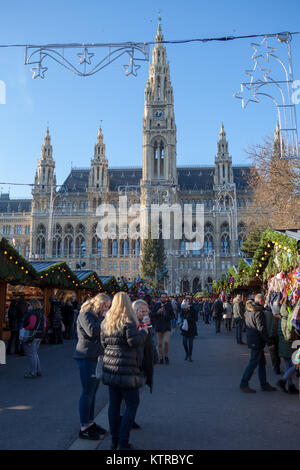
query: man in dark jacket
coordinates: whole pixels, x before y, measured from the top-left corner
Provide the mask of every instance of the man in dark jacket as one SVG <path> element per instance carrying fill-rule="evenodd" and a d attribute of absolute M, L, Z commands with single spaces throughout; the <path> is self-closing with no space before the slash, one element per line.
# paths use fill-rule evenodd
<path fill-rule="evenodd" d="M 160 360 L 160 364 L 163 364 L 165 358 L 165 364 L 169 364 L 169 356 L 168 358 L 170 336 L 171 326 L 171 320 L 175 317 L 171 303 L 168 301 L 168 297 L 166 293 L 161 294 L 160 302 L 156 303 L 152 311 L 151 320 L 154 319 L 155 323 L 155 329 L 157 333 L 158 339 L 158 345 Z"/>
<path fill-rule="evenodd" d="M 221 299 L 222 298 L 217 298 L 212 307 L 212 316 L 215 321 L 216 331 L 216 333 L 220 333 L 221 322 L 222 320 L 224 310 L 223 307 L 223 303 Z"/>
<path fill-rule="evenodd" d="M 251 349 L 251 354 L 249 363 L 243 375 L 240 385 L 240 389 L 246 393 L 253 393 L 257 392 L 249 387 L 249 382 L 257 366 L 258 366 L 258 373 L 262 391 L 276 391 L 277 389 L 268 383 L 266 377 L 266 361 L 264 353 L 264 348 L 267 344 L 270 348 L 274 347 L 272 341 L 268 335 L 265 317 L 263 310 L 264 300 L 263 294 L 257 294 L 254 301 L 248 300 L 246 304 L 245 318 L 247 338 L 248 347 Z"/>

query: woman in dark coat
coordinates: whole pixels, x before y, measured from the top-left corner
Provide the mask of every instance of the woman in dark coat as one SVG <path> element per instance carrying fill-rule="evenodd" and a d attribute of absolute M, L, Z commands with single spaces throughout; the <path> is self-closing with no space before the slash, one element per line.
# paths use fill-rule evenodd
<path fill-rule="evenodd" d="M 182 329 L 183 323 L 181 329 L 181 333 L 183 337 L 183 344 L 186 354 L 185 360 L 192 362 L 192 358 L 193 344 L 194 338 L 197 334 L 197 327 L 196 323 L 198 315 L 194 308 L 194 306 L 185 300 L 181 303 L 181 317 L 182 321 L 187 320 L 187 324 L 188 328 L 187 330 Z"/>
<path fill-rule="evenodd" d="M 143 354 L 141 354 L 141 348 L 144 344 L 148 333 L 147 325 L 139 330 L 139 322 L 133 309 L 131 303 L 129 296 L 123 292 L 119 292 L 114 296 L 111 308 L 109 309 L 101 326 L 101 342 L 104 349 L 103 368 L 103 375 L 102 380 L 104 384 L 109 386 L 109 406 L 108 413 L 111 436 L 112 436 L 112 449 L 123 450 L 133 448 L 129 443 L 129 437 L 139 403 L 139 388 L 143 386 L 144 382 L 142 368 Z M 126 408 L 120 423 L 120 406 L 123 398 L 126 404 Z"/>

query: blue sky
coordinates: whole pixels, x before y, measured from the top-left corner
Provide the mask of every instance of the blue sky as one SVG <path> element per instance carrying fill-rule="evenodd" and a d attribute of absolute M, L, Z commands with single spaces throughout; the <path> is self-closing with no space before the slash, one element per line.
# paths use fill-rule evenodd
<path fill-rule="evenodd" d="M 101 119 L 109 166 L 142 166 L 142 120 L 144 100 L 144 89 L 148 72 L 148 62 L 143 62 L 137 77 L 125 77 L 123 66 L 127 60 L 123 57 L 93 77 L 79 78 L 48 59 L 45 80 L 33 80 L 29 66 L 24 66 L 24 48 L 0 48 L 0 79 L 6 83 L 6 105 L 0 105 L 0 134 L 1 182 L 32 183 L 48 121 L 56 164 L 57 183 L 61 184 L 69 173 L 71 166 L 89 167 L 98 128 Z M 150 41 L 155 37 L 158 13 L 161 9 L 163 34 L 166 40 L 267 33 L 299 30 L 300 5 L 298 0 L 272 0 L 241 2 L 231 0 L 187 0 L 183 2 L 168 0 L 144 2 L 134 0 L 120 1 L 85 0 L 12 1 L 1 4 L 1 17 L 0 44 L 44 44 L 48 43 Z M 251 144 L 261 143 L 264 137 L 272 134 L 276 124 L 276 109 L 270 101 L 264 100 L 258 104 L 251 103 L 243 110 L 240 102 L 232 94 L 240 90 L 240 83 L 246 79 L 245 70 L 253 67 L 251 40 L 244 39 L 237 41 L 168 45 L 167 50 L 175 101 L 175 115 L 177 127 L 177 165 L 213 164 L 220 123 L 224 123 L 234 164 L 248 163 L 244 150 Z M 300 79 L 300 35 L 292 37 L 294 79 Z M 30 188 L 10 186 L 11 197 L 30 197 Z M 273 44 L 285 58 L 285 48 L 276 39 Z M 9 188 L 2 185 L 2 193 Z M 75 59 L 79 50 L 73 52 Z"/>

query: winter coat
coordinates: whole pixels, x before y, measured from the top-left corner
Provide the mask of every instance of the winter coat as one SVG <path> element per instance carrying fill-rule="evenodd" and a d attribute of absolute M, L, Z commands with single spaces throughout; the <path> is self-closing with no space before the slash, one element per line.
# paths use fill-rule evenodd
<path fill-rule="evenodd" d="M 17 331 L 18 329 L 18 320 L 16 306 L 16 301 L 14 300 L 12 300 L 9 307 L 8 312 L 9 329 L 12 331 Z"/>
<path fill-rule="evenodd" d="M 222 320 L 223 312 L 224 314 L 223 304 L 221 300 L 219 299 L 218 299 L 213 303 L 212 310 L 212 315 L 214 319 Z"/>
<path fill-rule="evenodd" d="M 193 305 L 191 305 L 190 308 L 186 309 L 181 309 L 181 318 L 182 320 L 186 319 L 188 324 L 188 329 L 187 331 L 183 330 L 181 330 L 181 334 L 189 338 L 194 337 L 197 335 L 197 327 L 196 323 L 198 315 Z"/>
<path fill-rule="evenodd" d="M 154 344 L 152 328 L 150 328 L 144 344 L 140 346 L 143 355 L 142 364 L 142 371 L 146 379 L 146 385 L 148 385 L 152 394 L 153 383 L 154 364 L 158 363 L 158 359 L 156 349 Z"/>
<path fill-rule="evenodd" d="M 61 312 L 62 310 L 62 318 L 65 325 L 66 326 L 72 326 L 73 322 L 74 314 L 74 308 L 71 302 L 68 302 L 62 305 L 62 307 Z"/>
<path fill-rule="evenodd" d="M 209 316 L 211 312 L 211 308 L 212 306 L 210 302 L 209 301 L 205 301 L 203 304 L 203 312 L 205 316 Z"/>
<path fill-rule="evenodd" d="M 243 321 L 244 321 L 245 317 L 245 307 L 243 301 L 236 298 L 233 301 L 233 318 L 235 319 L 239 319 Z"/>
<path fill-rule="evenodd" d="M 225 302 L 223 309 L 224 309 L 224 316 L 222 316 L 226 319 L 231 319 L 232 317 L 232 308 L 230 303 L 229 302 Z"/>
<path fill-rule="evenodd" d="M 117 331 L 109 335 L 105 334 L 101 329 L 101 344 L 104 349 L 103 366 L 103 376 L 102 380 L 104 384 L 120 388 L 131 389 L 140 388 L 143 384 L 143 374 L 142 369 L 144 344 L 146 340 L 147 334 L 144 330 L 139 330 L 134 322 L 125 325 L 122 331 Z"/>
<path fill-rule="evenodd" d="M 278 345 L 279 357 L 286 358 L 291 358 L 294 351 L 292 348 L 292 343 L 297 337 L 294 332 L 289 330 L 287 326 L 287 322 L 289 313 L 286 303 L 281 306 L 280 313 L 281 317 L 278 322 L 278 327 L 277 331 L 278 333 Z"/>
<path fill-rule="evenodd" d="M 50 301 L 51 305 L 50 309 L 50 313 L 49 318 L 50 316 L 51 327 L 57 329 L 57 328 L 61 328 L 62 317 L 61 312 L 61 303 L 59 300 L 52 298 Z"/>
<path fill-rule="evenodd" d="M 268 335 L 265 317 L 263 310 L 263 306 L 249 300 L 246 303 L 245 319 L 247 339 L 248 347 L 252 349 L 263 349 L 266 344 L 271 345 L 274 343 Z"/>
<path fill-rule="evenodd" d="M 268 307 L 263 310 L 263 311 L 265 318 L 266 323 L 267 333 L 270 338 L 274 338 L 277 337 L 277 320 L 274 316 L 270 308 Z"/>
<path fill-rule="evenodd" d="M 77 321 L 77 332 L 78 340 L 75 351 L 74 355 L 74 359 L 81 359 L 92 360 L 96 362 L 98 360 L 98 356 L 102 356 L 104 353 L 100 340 L 100 326 L 104 318 L 103 316 L 98 317 L 96 314 L 90 311 L 86 311 L 84 312 L 80 311 Z"/>
<path fill-rule="evenodd" d="M 43 313 L 41 309 L 36 309 L 34 310 L 29 310 L 25 315 L 23 321 L 23 328 L 27 330 L 33 330 L 37 329 L 36 333 L 34 337 L 37 339 L 42 339 L 44 336 L 44 329 L 46 326 L 46 321 L 44 317 Z"/>
<path fill-rule="evenodd" d="M 171 322 L 175 317 L 173 310 L 173 309 L 170 302 L 165 303 L 164 305 L 159 302 L 154 306 L 151 317 L 151 321 L 153 317 L 154 321 L 155 327 L 156 332 L 162 332 L 171 331 Z M 165 310 L 163 314 L 159 314 L 158 311 L 161 307 Z"/>

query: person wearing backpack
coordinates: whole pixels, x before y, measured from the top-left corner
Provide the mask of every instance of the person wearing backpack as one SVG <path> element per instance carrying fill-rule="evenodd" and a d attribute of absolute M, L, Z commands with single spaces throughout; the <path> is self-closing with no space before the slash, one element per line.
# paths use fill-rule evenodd
<path fill-rule="evenodd" d="M 44 335 L 44 328 L 46 328 L 46 321 L 43 315 L 42 308 L 40 301 L 36 299 L 32 299 L 29 304 L 28 311 L 25 315 L 23 321 L 23 328 L 26 330 L 35 330 L 34 338 L 30 341 L 25 342 L 24 347 L 24 352 L 28 359 L 29 367 L 29 371 L 24 374 L 24 378 L 34 378 L 42 376 L 40 362 L 38 354 L 38 350 L 42 339 Z"/>
<path fill-rule="evenodd" d="M 293 313 L 292 308 L 292 304 L 289 302 L 287 297 L 283 299 L 280 311 L 280 318 L 278 322 L 279 353 L 278 355 L 284 359 L 285 367 L 285 373 L 281 379 L 276 383 L 285 393 L 294 394 L 300 393 L 294 384 L 292 378 L 296 369 L 292 361 L 292 357 L 293 353 L 292 345 L 295 340 L 299 339 L 299 337 L 294 329 L 291 325 L 291 318 Z M 286 385 L 288 385 L 288 389 L 286 389 Z"/>

